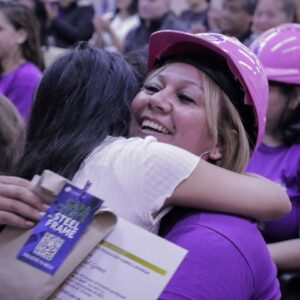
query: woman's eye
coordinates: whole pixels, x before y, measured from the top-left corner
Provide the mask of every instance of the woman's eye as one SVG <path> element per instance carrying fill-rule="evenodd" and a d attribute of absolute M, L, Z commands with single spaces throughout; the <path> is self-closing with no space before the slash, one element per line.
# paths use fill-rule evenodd
<path fill-rule="evenodd" d="M 196 101 L 191 97 L 184 94 L 179 95 L 178 97 L 182 102 L 187 103 L 195 103 Z"/>
<path fill-rule="evenodd" d="M 159 91 L 159 87 L 155 85 L 144 85 L 143 87 L 143 91 L 144 89 L 147 93 L 152 94 L 153 94 Z"/>

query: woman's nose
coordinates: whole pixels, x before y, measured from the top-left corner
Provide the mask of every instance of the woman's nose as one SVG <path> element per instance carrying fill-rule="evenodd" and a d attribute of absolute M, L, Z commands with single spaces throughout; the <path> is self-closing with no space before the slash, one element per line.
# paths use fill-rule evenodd
<path fill-rule="evenodd" d="M 161 113 L 165 113 L 163 114 L 169 113 L 172 109 L 172 102 L 169 94 L 163 91 L 160 91 L 150 96 L 148 104 L 150 108 L 151 109 L 156 112 Z"/>

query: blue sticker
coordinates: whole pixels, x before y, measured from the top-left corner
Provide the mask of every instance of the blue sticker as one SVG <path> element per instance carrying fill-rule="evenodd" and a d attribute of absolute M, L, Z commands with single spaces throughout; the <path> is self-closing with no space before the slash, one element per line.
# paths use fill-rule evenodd
<path fill-rule="evenodd" d="M 83 234 L 88 226 L 92 222 L 95 212 L 102 206 L 103 201 L 85 192 L 91 183 L 87 183 L 86 187 L 82 190 L 69 184 L 65 184 L 60 193 L 56 198 L 51 206 L 45 215 L 41 220 L 19 253 L 17 257 L 21 260 L 28 263 L 33 266 L 52 275 L 55 273 L 67 257 L 76 243 Z"/>

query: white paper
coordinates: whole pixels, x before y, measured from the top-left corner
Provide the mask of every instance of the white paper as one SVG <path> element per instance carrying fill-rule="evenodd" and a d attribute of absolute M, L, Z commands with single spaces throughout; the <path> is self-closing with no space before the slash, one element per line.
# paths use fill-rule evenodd
<path fill-rule="evenodd" d="M 101 244 L 94 250 L 68 279 L 57 293 L 52 299 L 59 300 L 98 300 L 102 299 L 109 300 L 118 300 L 122 299 L 135 300 L 153 300 L 157 299 L 181 262 L 188 251 L 124 220 L 119 217 L 117 226 Z"/>

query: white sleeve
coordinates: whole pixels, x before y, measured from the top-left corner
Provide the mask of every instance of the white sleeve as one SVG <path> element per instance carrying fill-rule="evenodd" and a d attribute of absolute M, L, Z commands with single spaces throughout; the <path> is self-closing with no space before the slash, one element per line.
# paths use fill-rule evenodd
<path fill-rule="evenodd" d="M 92 181 L 91 192 L 105 200 L 108 206 L 118 214 L 124 218 L 146 229 L 153 231 L 154 225 L 158 222 L 162 215 L 157 216 L 154 221 L 153 215 L 160 211 L 167 198 L 173 194 L 175 188 L 185 179 L 190 175 L 198 163 L 200 158 L 180 148 L 168 144 L 160 143 L 153 137 L 147 137 L 146 139 L 136 138 L 125 139 L 120 137 L 105 147 L 101 147 L 87 158 L 84 165 L 75 177 L 75 182 L 82 185 L 88 179 Z"/>
<path fill-rule="evenodd" d="M 164 204 L 167 198 L 171 196 L 177 186 L 191 174 L 199 162 L 200 158 L 183 149 L 167 144 L 158 142 L 152 137 L 147 137 L 139 150 L 140 156 L 140 161 L 135 161 L 139 166 L 143 172 L 139 172 L 139 178 L 135 178 L 139 183 L 139 187 L 138 191 L 140 194 L 136 201 L 140 200 L 138 206 L 145 219 L 153 225 L 163 217 L 163 214 L 153 220 L 153 214 L 159 212 Z"/>

